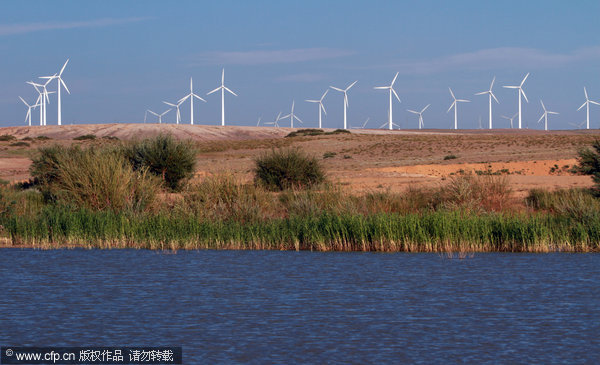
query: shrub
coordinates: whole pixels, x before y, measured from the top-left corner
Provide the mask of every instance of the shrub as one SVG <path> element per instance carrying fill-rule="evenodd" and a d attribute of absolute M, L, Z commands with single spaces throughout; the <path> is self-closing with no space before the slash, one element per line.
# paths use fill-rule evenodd
<path fill-rule="evenodd" d="M 536 210 L 542 210 L 557 214 L 572 217 L 581 220 L 593 218 L 597 217 L 600 213 L 600 203 L 589 190 L 581 189 L 569 189 L 550 191 L 539 189 L 532 189 L 526 199 L 526 202 L 528 206 Z"/>
<path fill-rule="evenodd" d="M 165 187 L 173 191 L 180 191 L 183 180 L 192 178 L 196 161 L 196 153 L 190 141 L 185 142 L 177 141 L 170 135 L 160 135 L 156 137 L 131 144 L 123 149 L 125 155 L 132 165 L 135 170 L 148 169 L 149 172 L 161 178 Z"/>
<path fill-rule="evenodd" d="M 237 222 L 254 222 L 275 217 L 281 214 L 280 209 L 276 206 L 276 202 L 270 194 L 263 189 L 254 185 L 247 185 L 239 183 L 232 175 L 219 175 L 206 178 L 201 182 L 188 186 L 183 194 L 184 198 L 179 206 L 183 205 L 195 215 L 204 219 L 212 221 L 216 220 L 220 221 L 233 220 Z"/>
<path fill-rule="evenodd" d="M 76 146 L 72 147 L 53 146 L 45 148 L 41 148 L 39 156 L 34 159 L 30 170 L 32 175 L 46 198 L 77 207 L 95 210 L 109 210 L 118 211 L 122 210 L 141 211 L 150 207 L 153 202 L 160 183 L 144 169 L 135 172 L 125 158 L 115 149 L 98 149 L 94 148 L 82 149 Z"/>
<path fill-rule="evenodd" d="M 73 140 L 81 141 L 84 140 L 95 140 L 96 138 L 97 137 L 93 134 L 85 134 L 87 135 L 83 135 L 73 138 Z"/>
<path fill-rule="evenodd" d="M 119 140 L 119 138 L 115 136 L 110 136 L 106 135 L 108 136 L 103 136 L 102 139 L 109 140 Z"/>
<path fill-rule="evenodd" d="M 309 156 L 297 149 L 289 148 L 283 149 L 273 150 L 258 157 L 255 161 L 256 166 L 254 171 L 255 175 L 255 182 L 270 190 L 282 190 L 294 188 L 298 189 L 309 188 L 317 184 L 324 182 L 325 178 L 324 173 L 319 161 L 314 157 Z"/>
<path fill-rule="evenodd" d="M 12 143 L 11 142 L 10 146 L 17 147 L 28 147 L 31 145 L 28 143 L 23 141 L 20 141 Z"/>
<path fill-rule="evenodd" d="M 453 176 L 448 184 L 442 187 L 439 191 L 433 205 L 445 209 L 464 209 L 472 211 L 501 211 L 508 205 L 512 204 L 512 189 L 510 188 L 507 176 L 489 175 L 469 175 Z"/>
<path fill-rule="evenodd" d="M 39 135 L 41 136 L 34 137 L 38 140 L 50 140 L 51 138 L 44 135 Z"/>
<path fill-rule="evenodd" d="M 600 195 L 600 140 L 595 140 L 592 145 L 592 149 L 587 148 L 579 151 L 577 170 L 581 173 L 585 175 L 591 175 L 593 180 L 595 184 L 594 190 L 596 195 Z"/>
<path fill-rule="evenodd" d="M 17 138 L 11 135 L 5 134 L 4 135 L 0 135 L 0 141 L 12 141 L 16 139 Z"/>
<path fill-rule="evenodd" d="M 457 158 L 457 156 L 452 154 L 448 155 L 447 154 L 444 158 L 444 160 L 458 159 Z"/>
<path fill-rule="evenodd" d="M 336 156 L 338 154 L 335 152 L 325 152 L 323 155 L 323 159 L 332 158 Z"/>

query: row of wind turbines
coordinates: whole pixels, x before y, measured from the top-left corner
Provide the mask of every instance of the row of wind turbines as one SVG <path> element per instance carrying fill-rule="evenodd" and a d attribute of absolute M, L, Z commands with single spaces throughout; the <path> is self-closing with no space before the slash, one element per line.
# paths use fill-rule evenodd
<path fill-rule="evenodd" d="M 19 95 L 19 99 L 28 107 L 25 119 L 30 127 L 32 124 L 32 110 L 40 107 L 40 125 L 47 125 L 47 106 L 50 102 L 49 94 L 57 93 L 57 124 L 62 126 L 62 118 L 61 89 L 63 88 L 70 94 L 69 90 L 62 77 L 69 60 L 68 58 L 59 72 L 49 76 L 41 76 L 40 79 L 46 80 L 43 84 L 30 81 L 26 82 L 33 86 L 38 94 L 35 104 L 31 104 Z M 190 92 L 176 102 L 162 102 L 172 108 L 160 113 L 147 109 L 144 118 L 145 123 L 150 113 L 158 118 L 158 123 L 162 123 L 162 118 L 175 107 L 176 111 L 176 123 L 180 125 L 181 119 L 180 107 L 186 100 L 190 100 L 190 124 L 194 125 L 194 99 L 206 102 L 202 97 L 194 93 L 192 77 L 190 80 Z M 328 87 L 319 99 L 307 99 L 306 102 L 318 104 L 318 127 L 323 128 L 322 113 L 327 114 L 324 104 L 324 100 L 330 89 L 343 93 L 343 128 L 348 129 L 347 117 L 348 99 L 348 92 L 359 80 L 355 80 L 344 89 L 332 86 Z M 387 90 L 389 99 L 388 121 L 378 128 L 392 129 L 401 127 L 393 121 L 393 111 L 394 97 L 400 104 L 401 100 L 394 88 L 399 73 L 397 72 L 389 85 L 383 86 L 374 86 L 375 90 Z M 518 128 L 522 129 L 522 98 L 529 103 L 523 87 L 530 74 L 528 72 L 519 85 L 507 85 L 502 87 L 517 90 L 518 104 L 518 112 L 511 117 L 501 116 L 509 121 L 512 129 L 514 120 L 518 115 Z M 206 94 L 206 96 L 221 91 L 221 125 L 225 127 L 225 92 L 239 96 L 225 85 L 225 70 L 222 69 L 221 85 Z M 473 95 L 487 95 L 489 116 L 488 128 L 493 130 L 493 115 L 492 111 L 493 101 L 500 104 L 493 90 L 496 78 L 494 76 L 488 90 L 476 93 Z M 292 101 L 291 110 L 289 114 L 282 116 L 280 111 L 275 120 L 263 124 L 279 127 L 279 122 L 289 118 L 290 125 L 293 129 L 295 120 L 303 124 L 301 119 L 294 113 L 295 101 Z M 458 104 L 469 102 L 471 100 L 457 98 L 451 88 L 448 88 L 453 101 L 448 109 L 447 114 L 454 108 L 454 129 L 458 129 Z M 588 90 L 584 87 L 585 102 L 577 110 L 586 107 L 586 129 L 590 129 L 590 104 L 600 105 L 600 103 L 589 99 Z M 540 100 L 543 112 L 537 123 L 544 121 L 544 129 L 548 131 L 548 115 L 560 113 L 548 110 L 542 100 Z M 425 128 L 423 114 L 432 104 L 428 104 L 419 111 L 410 109 L 406 111 L 418 116 L 418 129 Z M 57 80 L 57 91 L 48 91 L 48 86 L 52 80 Z M 363 125 L 355 128 L 364 128 L 368 122 L 368 118 Z M 581 128 L 582 124 L 573 126 Z M 259 119 L 257 125 L 261 124 Z"/>

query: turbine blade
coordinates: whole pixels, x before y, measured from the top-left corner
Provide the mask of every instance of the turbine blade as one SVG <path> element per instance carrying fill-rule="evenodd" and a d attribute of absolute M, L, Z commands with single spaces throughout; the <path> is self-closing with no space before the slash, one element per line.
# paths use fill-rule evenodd
<path fill-rule="evenodd" d="M 476 93 L 473 95 L 482 95 L 490 93 L 488 92 L 490 91 L 485 91 L 483 92 Z"/>
<path fill-rule="evenodd" d="M 460 102 L 470 102 L 470 100 L 462 99 L 458 99 L 455 101 Z"/>
<path fill-rule="evenodd" d="M 530 74 L 531 73 L 527 73 L 523 80 L 522 81 L 520 85 L 522 87 L 526 80 Z"/>
<path fill-rule="evenodd" d="M 207 95 L 209 95 L 215 92 L 220 90 L 222 87 L 222 86 L 219 87 L 207 93 Z"/>
<path fill-rule="evenodd" d="M 490 86 L 490 90 L 489 91 L 491 92 L 493 88 L 494 82 L 495 82 L 496 76 L 494 76 Z"/>
<path fill-rule="evenodd" d="M 162 102 L 170 106 L 175 107 L 178 105 L 168 102 L 164 101 Z"/>
<path fill-rule="evenodd" d="M 503 88 L 515 89 L 519 89 L 521 87 L 517 86 L 503 86 Z"/>
<path fill-rule="evenodd" d="M 397 72 L 394 77 L 390 86 L 390 87 L 394 87 L 393 86 L 398 76 L 399 72 Z"/>
<path fill-rule="evenodd" d="M 19 96 L 19 98 L 26 106 L 30 107 L 30 106 L 23 98 Z"/>
<path fill-rule="evenodd" d="M 455 105 L 456 103 L 456 99 L 451 105 L 447 111 L 447 114 Z"/>
<path fill-rule="evenodd" d="M 342 89 L 331 86 L 329 87 L 337 91 L 344 92 L 344 90 L 342 90 Z"/>
<path fill-rule="evenodd" d="M 224 87 L 224 67 L 222 70 L 222 84 Z"/>
<path fill-rule="evenodd" d="M 452 97 L 452 98 L 456 100 L 455 96 L 453 92 L 449 86 L 449 91 Z"/>
<path fill-rule="evenodd" d="M 307 102 L 315 103 L 319 103 L 321 101 L 317 100 L 304 100 Z"/>
<path fill-rule="evenodd" d="M 428 105 L 424 107 L 421 111 L 422 114 L 431 104 L 428 104 Z"/>
<path fill-rule="evenodd" d="M 321 107 L 325 115 L 327 115 L 327 113 L 323 104 L 324 103 L 320 103 L 320 107 Z"/>
<path fill-rule="evenodd" d="M 346 88 L 345 91 L 347 91 L 351 88 L 356 84 L 358 80 L 355 81 Z"/>
<path fill-rule="evenodd" d="M 499 104 L 499 102 L 495 95 L 494 96 L 493 92 L 490 92 L 490 94 L 497 103 Z"/>
<path fill-rule="evenodd" d="M 544 111 L 546 112 L 546 109 L 544 104 L 542 100 L 540 100 L 540 102 L 542 106 Z"/>
<path fill-rule="evenodd" d="M 401 101 L 398 95 L 394 89 L 392 87 L 391 90 L 398 101 L 401 102 Z"/>
<path fill-rule="evenodd" d="M 527 103 L 528 103 L 528 99 L 524 91 L 522 90 L 524 89 L 519 89 L 522 94 L 524 97 Z"/>
<path fill-rule="evenodd" d="M 548 111 L 548 114 L 552 114 L 556 115 L 560 114 L 558 112 Z"/>
<path fill-rule="evenodd" d="M 419 114 L 419 112 L 412 110 L 407 109 L 407 111 L 415 114 Z"/>
<path fill-rule="evenodd" d="M 540 123 L 546 114 L 545 112 L 540 118 L 538 121 L 538 123 Z"/>
<path fill-rule="evenodd" d="M 586 106 L 587 103 L 588 105 L 588 101 L 584 102 L 577 110 L 577 111 L 581 110 L 584 106 Z M 589 102 L 591 102 L 590 100 Z"/>
<path fill-rule="evenodd" d="M 327 94 L 329 90 L 330 89 L 326 89 L 324 93 L 320 99 L 321 102 Z"/>
<path fill-rule="evenodd" d="M 61 69 L 59 73 L 59 76 L 61 76 L 69 61 L 69 59 L 67 59 L 65 63 Z"/>
<path fill-rule="evenodd" d="M 206 102 L 206 100 L 195 94 L 193 94 L 193 97 L 195 97 L 200 100 L 204 102 Z"/>
<path fill-rule="evenodd" d="M 596 105 L 600 105 L 600 103 L 593 101 L 590 100 L 589 102 Z"/>
<path fill-rule="evenodd" d="M 228 88 L 224 86 L 224 89 L 235 96 L 239 96 L 237 94 Z"/>
<path fill-rule="evenodd" d="M 380 87 L 374 87 L 374 89 L 384 89 L 386 90 L 391 88 L 387 86 L 382 86 Z"/>
<path fill-rule="evenodd" d="M 189 93 L 188 95 L 182 98 L 178 101 L 178 104 L 180 104 L 184 102 L 184 101 L 190 97 Z"/>
<path fill-rule="evenodd" d="M 588 99 L 588 94 L 586 88 L 586 87 L 584 87 L 584 93 L 587 101 L 589 98 Z"/>
<path fill-rule="evenodd" d="M 70 92 L 64 81 L 63 82 L 62 78 L 59 78 L 59 81 L 68 93 L 69 95 L 70 93 Z"/>

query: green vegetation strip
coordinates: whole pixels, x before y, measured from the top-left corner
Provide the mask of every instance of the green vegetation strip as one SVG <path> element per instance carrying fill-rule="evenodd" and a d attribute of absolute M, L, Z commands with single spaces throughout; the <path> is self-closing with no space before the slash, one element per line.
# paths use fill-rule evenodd
<path fill-rule="evenodd" d="M 181 217 L 165 214 L 138 214 L 73 210 L 56 206 L 46 206 L 39 214 L 32 216 L 11 215 L 2 217 L 3 234 L 15 245 L 29 245 L 42 248 L 73 246 L 105 248 L 178 249 L 253 249 L 286 250 L 416 252 L 550 252 L 554 251 L 581 252 L 600 251 L 600 218 L 596 217 L 584 221 L 543 213 L 528 215 L 508 215 L 499 213 L 475 214 L 456 211 L 425 212 L 420 214 L 407 214 L 339 215 L 326 213 L 315 216 L 300 216 L 249 223 L 199 220 L 190 216 Z"/>

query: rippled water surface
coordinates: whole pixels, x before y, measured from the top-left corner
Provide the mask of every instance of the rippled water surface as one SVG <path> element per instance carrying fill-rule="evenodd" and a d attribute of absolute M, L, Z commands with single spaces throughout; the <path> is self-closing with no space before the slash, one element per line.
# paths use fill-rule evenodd
<path fill-rule="evenodd" d="M 600 363 L 600 254 L 478 254 L 465 260 L 447 259 L 435 254 L 386 254 L 232 251 L 194 251 L 171 254 L 140 250 L 36 250 L 0 249 L 0 345 L 45 346 L 183 346 L 184 363 L 458 363 Z"/>

